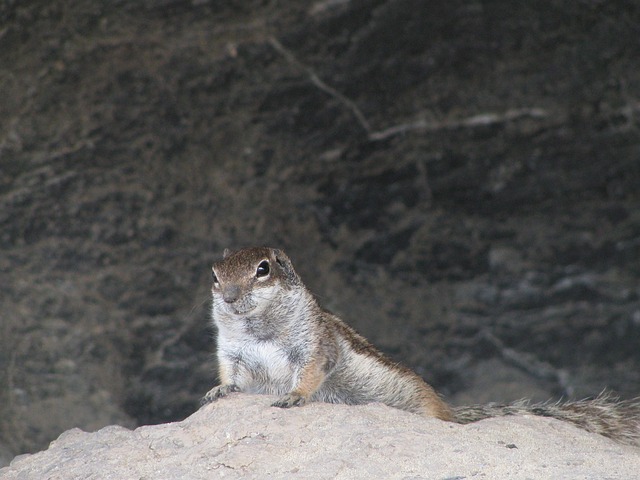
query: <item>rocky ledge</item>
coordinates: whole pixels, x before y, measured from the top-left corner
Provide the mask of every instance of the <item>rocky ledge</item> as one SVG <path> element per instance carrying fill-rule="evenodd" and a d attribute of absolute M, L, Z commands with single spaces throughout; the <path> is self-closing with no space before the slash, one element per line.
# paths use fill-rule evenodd
<path fill-rule="evenodd" d="M 8 468 L 0 469 L 0 478 L 7 479 L 47 478 L 51 479 L 102 478 L 203 479 L 208 478 L 290 478 L 419 478 L 460 479 L 479 477 L 497 479 L 537 478 L 572 479 L 632 478 L 640 469 L 640 449 L 624 446 L 553 419 L 533 417 L 508 417 L 491 419 L 464 426 L 421 417 L 377 404 L 356 407 L 313 403 L 302 408 L 287 410 L 270 407 L 271 398 L 263 396 L 235 395 L 228 399 L 204 407 L 183 421 L 131 429 L 112 425 L 91 434 L 74 428 L 62 434 L 46 451 L 16 457 Z"/>

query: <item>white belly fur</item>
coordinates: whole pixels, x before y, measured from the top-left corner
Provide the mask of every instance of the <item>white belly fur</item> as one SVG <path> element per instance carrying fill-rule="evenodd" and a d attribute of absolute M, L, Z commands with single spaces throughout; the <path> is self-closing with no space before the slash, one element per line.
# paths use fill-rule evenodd
<path fill-rule="evenodd" d="M 238 387 L 243 391 L 249 393 L 257 393 L 281 395 L 290 392 L 293 388 L 297 375 L 283 350 L 273 343 L 269 342 L 249 342 L 234 349 L 226 349 L 221 353 L 228 358 L 236 358 L 241 360 L 234 363 L 234 369 L 236 374 L 234 379 Z"/>

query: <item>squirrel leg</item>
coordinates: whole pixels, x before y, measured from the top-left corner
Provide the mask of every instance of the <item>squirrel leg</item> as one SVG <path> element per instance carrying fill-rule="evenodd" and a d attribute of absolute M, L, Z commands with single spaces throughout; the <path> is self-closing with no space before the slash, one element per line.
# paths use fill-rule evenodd
<path fill-rule="evenodd" d="M 318 361 L 310 361 L 302 370 L 300 374 L 298 383 L 294 389 L 289 393 L 279 398 L 272 406 L 283 408 L 289 408 L 295 406 L 303 406 L 318 389 L 324 380 L 326 375 Z"/>
<path fill-rule="evenodd" d="M 240 391 L 240 389 L 234 382 L 230 373 L 234 369 L 232 365 L 220 357 L 219 360 L 219 375 L 221 383 L 220 385 L 214 387 L 206 393 L 204 397 L 200 401 L 200 405 L 202 406 L 215 401 L 219 398 L 223 397 L 231 393 Z"/>

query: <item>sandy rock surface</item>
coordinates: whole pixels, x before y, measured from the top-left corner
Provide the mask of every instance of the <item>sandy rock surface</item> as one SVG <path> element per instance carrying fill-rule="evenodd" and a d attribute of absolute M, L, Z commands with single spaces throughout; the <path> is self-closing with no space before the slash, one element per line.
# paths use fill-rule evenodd
<path fill-rule="evenodd" d="M 379 404 L 351 407 L 342 405 L 312 404 L 302 408 L 283 410 L 269 406 L 272 398 L 264 396 L 236 395 L 205 407 L 181 422 L 141 427 L 134 430 L 112 425 L 94 433 L 73 429 L 64 433 L 44 452 L 16 457 L 9 467 L 0 470 L 0 478 L 8 480 L 37 478 L 60 479 L 98 478 L 111 479 L 136 478 L 172 479 L 241 478 L 412 478 L 456 479 L 477 478 L 506 479 L 595 479 L 632 478 L 640 472 L 640 449 L 619 445 L 610 440 L 552 419 L 529 417 L 498 418 L 464 426 L 426 419 Z"/>

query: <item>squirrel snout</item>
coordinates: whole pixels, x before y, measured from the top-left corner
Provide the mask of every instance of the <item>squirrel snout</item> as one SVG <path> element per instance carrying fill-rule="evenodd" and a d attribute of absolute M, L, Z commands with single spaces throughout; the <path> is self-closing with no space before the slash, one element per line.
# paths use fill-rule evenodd
<path fill-rule="evenodd" d="M 237 285 L 230 285 L 224 289 L 222 293 L 223 299 L 226 303 L 233 303 L 237 301 L 241 293 L 241 288 Z"/>

